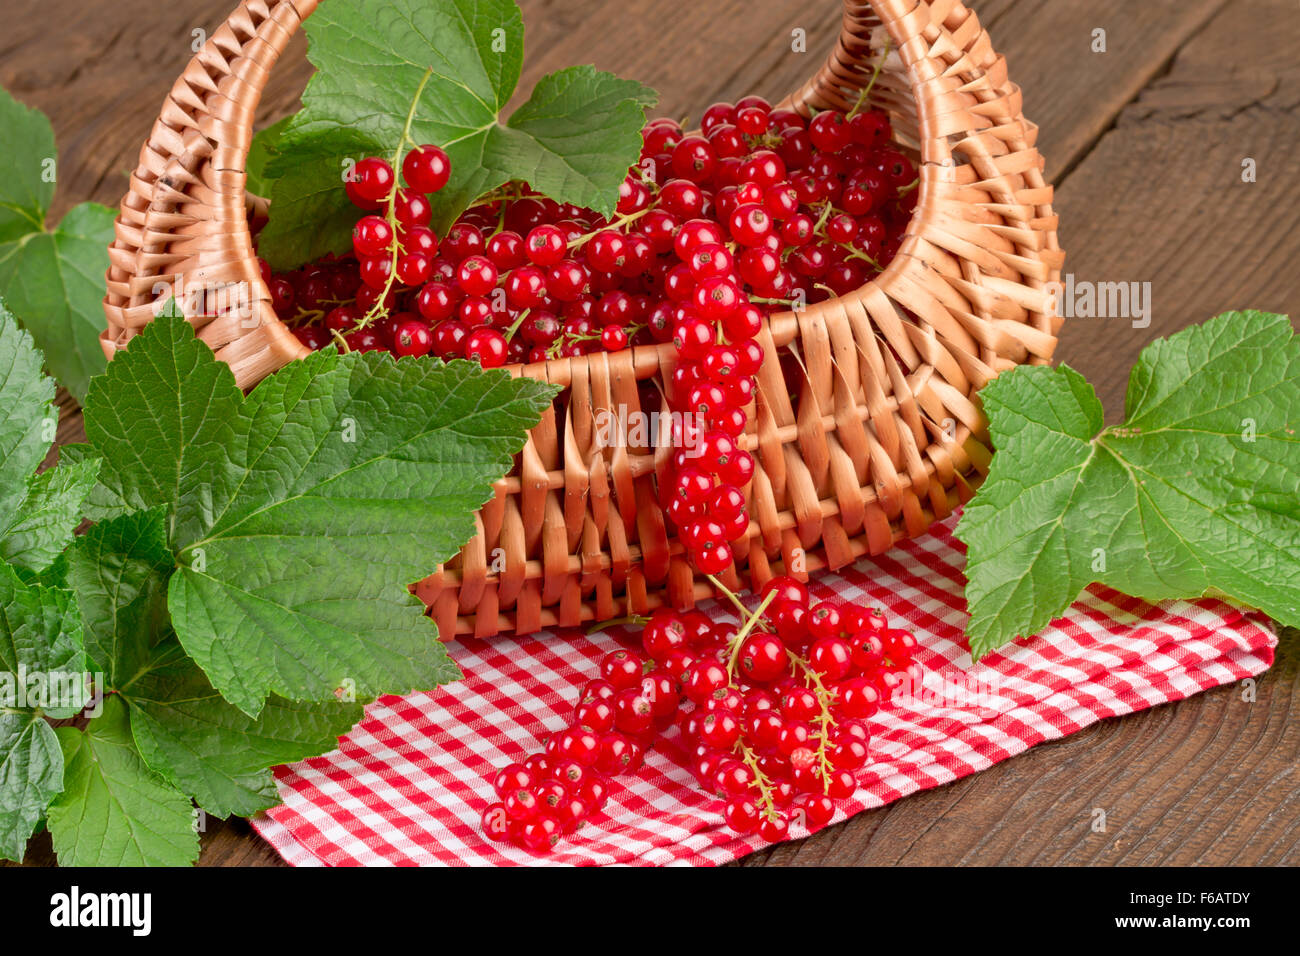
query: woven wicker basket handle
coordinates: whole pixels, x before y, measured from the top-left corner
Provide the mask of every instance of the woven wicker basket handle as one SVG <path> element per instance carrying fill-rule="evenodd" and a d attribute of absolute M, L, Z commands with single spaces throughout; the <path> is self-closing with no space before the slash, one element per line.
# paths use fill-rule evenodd
<path fill-rule="evenodd" d="M 319 0 L 244 0 L 193 58 L 166 98 L 122 202 L 110 255 L 105 309 L 108 326 L 100 340 L 109 359 L 154 317 L 159 306 L 174 295 L 203 340 L 231 366 L 241 387 L 247 388 L 307 351 L 274 314 L 268 289 L 260 276 L 248 223 L 248 208 L 265 213 L 265 202 L 246 195 L 246 164 L 254 117 L 272 68 L 302 21 L 314 11 Z M 843 106 L 848 92 L 861 85 L 869 31 L 882 20 L 887 24 L 915 14 L 917 0 L 845 0 L 841 37 L 825 65 L 788 103 L 798 108 Z M 195 308 L 195 291 L 234 290 L 236 294 L 209 295 L 209 308 Z"/>
<path fill-rule="evenodd" d="M 200 336 L 231 367 L 241 387 L 249 387 L 307 351 L 275 316 L 268 289 L 261 278 L 249 228 L 245 172 L 255 113 L 275 63 L 304 18 L 315 9 L 318 0 L 245 0 L 197 53 L 172 88 L 142 152 L 120 210 L 110 256 L 105 307 L 108 326 L 100 341 L 109 359 L 153 318 L 157 307 L 175 295 Z M 193 314 L 196 291 L 230 289 L 206 315 Z"/>

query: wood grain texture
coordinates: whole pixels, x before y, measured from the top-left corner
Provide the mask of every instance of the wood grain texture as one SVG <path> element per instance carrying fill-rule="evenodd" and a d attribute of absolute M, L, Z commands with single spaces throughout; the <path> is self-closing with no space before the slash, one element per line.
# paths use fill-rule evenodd
<path fill-rule="evenodd" d="M 1300 314 L 1296 278 L 1300 233 L 1292 227 L 1300 198 L 1300 80 L 1294 53 L 1300 42 L 1293 0 L 972 0 L 1024 93 L 1058 192 L 1068 270 L 1083 280 L 1153 282 L 1153 320 L 1145 330 L 1114 319 L 1067 321 L 1058 357 L 1089 375 L 1113 419 L 1120 415 L 1128 368 L 1145 343 L 1227 308 L 1255 307 Z M 1237 685 L 1098 725 L 963 780 L 861 815 L 814 837 L 753 855 L 741 865 L 992 864 L 1300 864 L 1300 633 L 1285 635 L 1276 666 L 1259 680 L 1253 704 Z M 57 212 L 87 198 L 115 204 L 163 96 L 190 55 L 191 30 L 214 28 L 228 11 L 230 0 L 119 1 L 111 5 L 68 0 L 9 0 L 0 54 L 0 83 L 52 116 L 62 157 Z M 662 114 L 697 116 L 712 100 L 755 92 L 778 98 L 811 73 L 838 26 L 832 5 L 795 0 L 725 0 L 705 5 L 676 0 L 522 0 L 529 48 L 521 88 L 556 67 L 588 61 L 658 87 Z M 244 821 L 211 821 L 204 836 L 200 865 L 283 865 Z M 275 72 L 259 115 L 264 123 L 292 109 L 308 73 L 300 37 Z M 64 400 L 59 441 L 80 439 L 80 415 Z M 48 836 L 33 841 L 28 865 L 52 863 Z M 1239 165 L 1246 156 L 1258 160 L 1259 182 L 1242 184 Z M 791 30 L 806 29 L 808 53 L 791 52 Z M 1107 30 L 1107 54 L 1091 52 L 1092 30 Z M 1107 813 L 1107 833 L 1090 831 L 1095 808 Z"/>

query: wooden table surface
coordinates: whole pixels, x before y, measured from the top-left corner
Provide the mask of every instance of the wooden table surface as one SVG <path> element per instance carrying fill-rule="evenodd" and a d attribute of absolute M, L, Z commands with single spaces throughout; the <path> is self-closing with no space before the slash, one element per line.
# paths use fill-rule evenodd
<path fill-rule="evenodd" d="M 1066 323 L 1057 355 L 1094 382 L 1112 421 L 1120 417 L 1129 367 L 1148 341 L 1231 308 L 1256 308 L 1300 315 L 1300 56 L 1300 0 L 970 0 L 1024 91 L 1026 114 L 1041 126 L 1040 146 L 1057 191 L 1068 270 L 1082 280 L 1152 282 L 1153 322 L 1141 330 L 1122 320 L 1076 319 Z M 1300 864 L 1300 634 L 1284 634 L 1276 666 L 1260 680 L 1252 703 L 1234 686 L 1094 726 L 969 778 L 866 813 L 808 839 L 752 855 L 744 865 L 908 864 Z M 189 58 L 195 32 L 218 26 L 234 0 L 4 0 L 6 37 L 0 41 L 0 83 L 53 118 L 61 156 L 57 214 L 85 198 L 116 205 L 162 98 Z M 834 0 L 522 0 L 528 45 L 522 89 L 555 67 L 586 62 L 647 82 L 661 91 L 661 113 L 697 116 L 712 101 L 757 92 L 776 99 L 812 73 L 839 26 Z M 243 820 L 209 825 L 199 865 L 283 865 Z M 273 76 L 259 119 L 270 121 L 292 110 L 308 71 L 300 36 Z M 34 842 L 27 863 L 51 862 L 48 836 Z M 68 407 L 61 433 L 64 440 L 79 436 L 79 414 Z M 806 30 L 808 54 L 791 52 L 793 29 Z M 1107 833 L 1090 831 L 1093 808 L 1107 811 Z M 1242 183 L 1242 163 L 1256 160 L 1257 182 Z"/>

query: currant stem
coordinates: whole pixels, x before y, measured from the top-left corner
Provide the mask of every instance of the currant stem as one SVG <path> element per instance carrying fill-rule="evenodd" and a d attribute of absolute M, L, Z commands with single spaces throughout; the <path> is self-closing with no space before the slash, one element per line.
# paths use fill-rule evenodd
<path fill-rule="evenodd" d="M 738 754 L 754 776 L 753 786 L 758 790 L 760 803 L 763 807 L 763 813 L 769 819 L 775 819 L 779 813 L 771 794 L 772 789 L 771 779 L 764 774 L 759 767 L 757 758 L 753 751 L 741 741 L 736 744 Z"/>
<path fill-rule="evenodd" d="M 860 93 L 856 103 L 845 118 L 846 122 L 855 116 L 866 102 L 883 68 L 884 63 L 890 52 L 890 41 L 887 39 L 874 67 L 872 75 L 868 83 Z"/>
<path fill-rule="evenodd" d="M 599 233 L 611 229 L 617 230 L 637 221 L 654 208 L 652 204 L 644 209 L 618 217 L 600 228 L 571 240 L 567 245 L 567 249 L 574 249 L 581 248 Z"/>
<path fill-rule="evenodd" d="M 617 618 L 593 624 L 586 631 L 587 635 L 597 633 L 607 628 L 626 625 L 642 627 L 649 622 L 650 618 L 640 615 L 631 615 L 620 618 Z"/>
<path fill-rule="evenodd" d="M 524 309 L 512 324 L 507 330 L 504 335 L 507 341 L 510 341 L 531 311 L 530 307 L 529 309 Z"/>
<path fill-rule="evenodd" d="M 802 657 L 787 649 L 787 654 L 793 667 L 801 672 L 807 685 L 813 689 L 818 699 L 820 712 L 816 719 L 818 726 L 818 744 L 817 757 L 825 790 L 829 790 L 831 765 L 828 754 L 829 728 L 834 719 L 830 710 L 829 700 L 836 696 L 825 685 L 816 671 L 812 669 Z"/>
<path fill-rule="evenodd" d="M 393 152 L 391 166 L 394 171 L 393 187 L 386 201 L 385 219 L 392 231 L 393 236 L 390 260 L 391 267 L 383 288 L 375 303 L 357 325 L 358 330 L 366 328 L 382 314 L 387 314 L 386 302 L 397 280 L 397 268 L 400 256 L 400 245 L 398 238 L 400 225 L 396 217 L 396 203 L 399 192 L 398 177 L 407 145 L 411 142 L 411 133 L 420 99 L 434 71 L 431 66 L 426 72 L 415 92 L 401 137 Z"/>
<path fill-rule="evenodd" d="M 733 638 L 728 663 L 728 674 L 734 678 L 736 666 L 741 648 L 748 635 L 761 620 L 763 613 L 776 596 L 777 591 L 773 590 L 768 593 L 744 623 L 742 627 Z"/>

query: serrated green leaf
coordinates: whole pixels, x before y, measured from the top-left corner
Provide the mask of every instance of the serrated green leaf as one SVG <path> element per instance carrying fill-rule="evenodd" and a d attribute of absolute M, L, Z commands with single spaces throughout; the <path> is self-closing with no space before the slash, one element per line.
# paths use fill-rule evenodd
<path fill-rule="evenodd" d="M 241 403 L 230 377 L 182 319 L 163 317 L 150 324 L 92 387 L 85 410 L 87 436 L 102 456 L 109 484 L 124 488 L 133 507 L 167 506 L 179 500 L 167 536 L 181 567 L 169 581 L 169 606 L 178 639 L 226 700 L 255 717 L 269 693 L 296 700 L 327 700 L 346 685 L 362 697 L 434 686 L 460 676 L 407 587 L 454 553 L 474 532 L 474 516 L 555 393 L 552 387 L 462 362 L 395 361 L 387 354 L 318 352 L 266 379 Z M 142 443 L 135 421 L 148 419 Z"/>
<path fill-rule="evenodd" d="M 41 112 L 20 103 L 0 87 L 0 248 L 34 232 L 43 230 L 46 216 L 55 195 L 54 163 L 56 159 L 56 145 L 51 123 Z"/>
<path fill-rule="evenodd" d="M 27 584 L 33 584 L 60 589 L 66 589 L 68 569 L 67 551 L 56 557 L 52 563 L 40 572 L 35 572 L 17 565 L 11 566 L 20 579 Z"/>
<path fill-rule="evenodd" d="M 171 633 L 166 603 L 167 581 L 176 564 L 166 541 L 166 509 L 159 507 L 99 522 L 78 539 L 70 552 L 69 585 L 76 595 L 84 623 L 86 654 L 94 666 L 106 675 L 108 688 L 118 690 L 147 670 L 154 655 L 154 646 Z"/>
<path fill-rule="evenodd" d="M 0 299 L 0 526 L 6 526 L 14 521 L 28 493 L 29 482 L 48 451 L 52 441 L 54 420 L 52 407 L 55 391 L 54 383 L 42 373 L 42 359 L 29 334 L 20 328 L 12 315 Z"/>
<path fill-rule="evenodd" d="M 83 502 L 95 484 L 99 463 L 93 460 L 75 466 L 51 468 L 35 478 L 29 489 L 28 497 L 8 527 L 0 531 L 0 559 L 36 571 L 44 570 L 59 556 L 71 541 L 80 519 Z"/>
<path fill-rule="evenodd" d="M 62 790 L 64 765 L 62 752 L 54 731 L 46 721 L 32 712 L 0 712 L 0 857 L 21 861 L 28 840 L 33 834 L 52 798 Z"/>
<path fill-rule="evenodd" d="M 1300 624 L 1300 347 L 1286 317 L 1256 312 L 1229 313 L 1145 348 L 1129 382 L 1126 425 L 1102 430 L 1103 410 L 1089 384 L 1072 368 L 1018 368 L 1000 376 L 981 392 L 997 450 L 988 479 L 967 508 L 956 533 L 968 546 L 969 638 L 976 657 L 1018 636 L 1034 634 L 1067 608 L 1087 584 L 1097 581 L 1144 599 L 1193 598 L 1215 590 L 1262 609 L 1284 624 Z"/>
<path fill-rule="evenodd" d="M 56 731 L 64 758 L 64 791 L 50 804 L 47 819 L 59 863 L 64 866 L 182 866 L 192 864 L 199 854 L 199 841 L 191 800 L 149 770 L 141 758 L 132 739 L 126 704 L 116 696 L 106 699 L 102 714 L 91 721 L 85 731 L 63 726 Z"/>
<path fill-rule="evenodd" d="M 0 558 L 19 568 L 39 573 L 51 564 L 70 540 L 79 521 L 81 501 L 93 485 L 97 464 L 51 469 L 37 477 L 34 473 L 51 445 L 57 421 L 52 406 L 54 383 L 41 372 L 41 357 L 28 333 L 20 328 L 4 304 L 0 301 Z"/>
<path fill-rule="evenodd" d="M 514 0 L 392 0 L 381 5 L 355 0 L 330 0 L 306 22 L 310 58 L 317 69 L 303 96 L 304 108 L 282 136 L 267 172 L 273 179 L 271 221 L 261 235 L 259 249 L 278 268 L 288 268 L 330 252 L 345 252 L 357 214 L 342 189 L 343 162 L 377 154 L 389 157 L 403 143 L 435 143 L 448 152 L 453 174 L 446 187 L 432 197 L 435 230 L 443 231 L 478 196 L 509 181 L 522 180 L 554 199 L 613 214 L 620 182 L 638 158 L 645 107 L 654 104 L 657 95 L 645 86 L 584 66 L 563 70 L 540 80 L 530 100 L 504 123 L 499 115 L 517 86 L 523 54 L 523 23 Z"/>
<path fill-rule="evenodd" d="M 172 311 L 165 311 L 138 336 L 124 354 L 133 356 L 121 362 L 116 358 L 105 374 L 93 382 L 85 403 L 85 429 L 89 442 L 104 459 L 100 479 L 131 511 L 163 506 L 171 511 L 168 534 L 177 523 L 187 526 L 202 524 L 202 515 L 211 509 L 209 485 L 230 462 L 229 450 L 234 445 L 234 426 L 243 397 L 228 366 L 216 360 L 210 348 L 195 336 L 192 328 Z"/>
<path fill-rule="evenodd" d="M 133 736 L 146 763 L 176 786 L 195 797 L 204 810 L 223 818 L 232 814 L 247 816 L 280 802 L 269 767 L 329 752 L 337 746 L 337 738 L 360 720 L 364 712 L 360 703 L 326 702 L 294 702 L 272 695 L 257 720 L 249 717 L 225 701 L 174 639 L 159 647 L 149 668 L 120 690 L 131 708 Z"/>
<path fill-rule="evenodd" d="M 71 210 L 54 230 L 47 230 L 46 217 L 55 192 L 56 149 L 52 129 L 44 114 L 26 107 L 0 88 L 0 293 L 36 340 L 53 375 L 80 401 L 84 396 L 90 377 L 104 369 L 105 357 L 97 339 L 104 326 L 103 310 L 104 276 L 109 264 L 107 248 L 114 238 L 115 211 L 95 203 L 84 203 Z"/>
<path fill-rule="evenodd" d="M 124 498 L 124 491 L 119 487 L 110 487 L 104 482 L 116 480 L 114 475 L 105 475 L 99 467 L 101 457 L 88 443 L 72 443 L 59 446 L 59 466 L 64 467 L 76 467 L 93 461 L 98 471 L 97 480 L 82 503 L 81 517 L 96 522 L 122 516 L 131 510 Z"/>
<path fill-rule="evenodd" d="M 62 718 L 76 715 L 89 701 L 81 619 L 72 591 L 24 581 L 11 566 L 0 562 L 0 707 L 20 708 L 39 707 L 51 717 Z"/>

